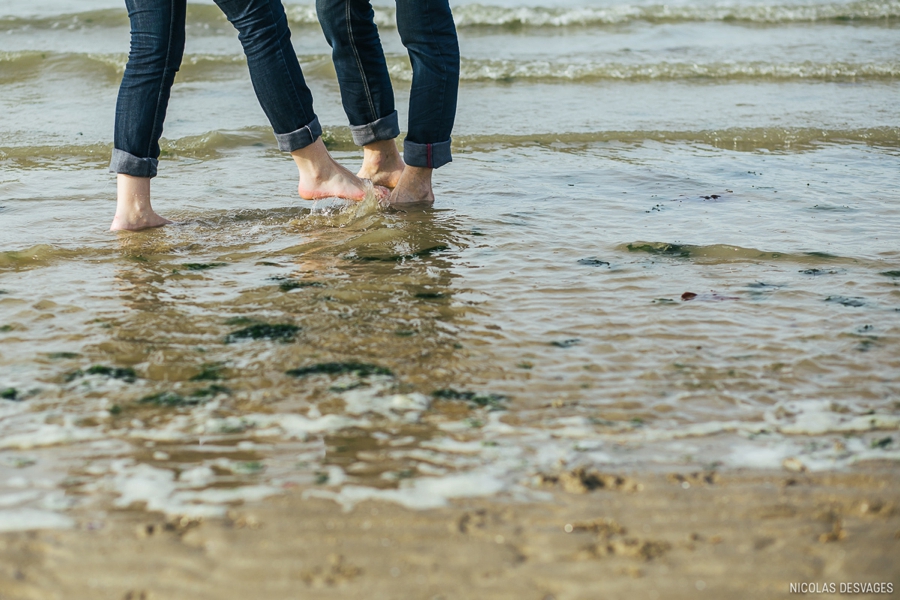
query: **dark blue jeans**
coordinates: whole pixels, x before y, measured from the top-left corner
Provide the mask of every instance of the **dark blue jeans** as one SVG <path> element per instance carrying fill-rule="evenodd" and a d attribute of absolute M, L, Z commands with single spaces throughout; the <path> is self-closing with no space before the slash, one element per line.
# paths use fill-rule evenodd
<path fill-rule="evenodd" d="M 450 138 L 456 112 L 460 63 L 458 39 L 448 0 L 396 0 L 398 33 L 409 54 L 413 70 L 413 78 L 410 98 L 408 132 L 404 144 L 404 158 L 407 164 L 419 167 L 437 168 L 451 161 Z M 369 0 L 317 0 L 317 14 L 326 37 L 333 50 L 333 58 L 341 92 L 343 106 L 350 122 L 355 144 L 362 145 L 399 136 L 399 125 L 389 73 Z"/>
<path fill-rule="evenodd" d="M 186 0 L 125 0 L 131 24 L 131 47 L 116 106 L 114 145 L 110 171 L 140 177 L 154 177 L 157 173 L 159 144 L 172 84 L 182 61 L 185 39 Z M 252 81 L 257 97 L 274 130 L 280 148 L 285 151 L 300 149 L 314 142 L 321 134 L 321 128 L 313 108 L 312 95 L 306 84 L 296 55 L 292 47 L 286 16 L 280 0 L 215 0 L 230 22 L 236 27 L 247 58 Z"/>

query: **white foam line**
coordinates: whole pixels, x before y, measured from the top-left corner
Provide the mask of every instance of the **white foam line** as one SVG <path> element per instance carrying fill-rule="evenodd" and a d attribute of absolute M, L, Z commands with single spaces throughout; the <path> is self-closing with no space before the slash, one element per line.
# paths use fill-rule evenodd
<path fill-rule="evenodd" d="M 70 517 L 51 511 L 27 508 L 9 510 L 0 510 L 0 532 L 22 531 L 42 529 L 63 529 L 72 528 L 75 523 Z"/>

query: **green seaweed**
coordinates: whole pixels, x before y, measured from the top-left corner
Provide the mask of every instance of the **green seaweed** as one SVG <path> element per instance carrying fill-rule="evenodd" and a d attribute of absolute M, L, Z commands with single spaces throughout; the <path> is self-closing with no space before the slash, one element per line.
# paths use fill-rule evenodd
<path fill-rule="evenodd" d="M 192 271 L 199 271 L 211 269 L 224 266 L 227 266 L 228 263 L 220 262 L 214 263 L 186 263 L 182 265 L 183 268 Z"/>
<path fill-rule="evenodd" d="M 601 260 L 595 257 L 589 257 L 587 258 L 580 259 L 576 262 L 581 265 L 598 267 L 603 266 L 610 267 L 610 262 Z"/>
<path fill-rule="evenodd" d="M 838 272 L 833 270 L 827 271 L 820 269 L 814 268 L 806 269 L 798 271 L 803 274 L 815 276 L 834 274 Z"/>
<path fill-rule="evenodd" d="M 425 299 L 441 299 L 447 297 L 447 295 L 443 293 L 439 292 L 422 292 L 414 294 L 416 298 Z"/>
<path fill-rule="evenodd" d="M 246 325 L 258 323 L 258 321 L 252 318 L 246 317 L 233 317 L 226 320 L 224 324 L 231 325 Z"/>
<path fill-rule="evenodd" d="M 46 354 L 49 359 L 72 359 L 79 358 L 81 355 L 77 353 L 69 352 L 54 352 Z"/>
<path fill-rule="evenodd" d="M 426 257 L 434 253 L 449 250 L 449 246 L 443 245 L 437 245 L 435 246 L 423 249 L 410 254 L 398 255 L 392 255 L 387 257 L 379 256 L 358 256 L 355 260 L 370 262 L 401 262 L 413 259 Z"/>
<path fill-rule="evenodd" d="M 690 257 L 690 251 L 688 247 L 679 244 L 657 243 L 647 243 L 643 244 L 628 244 L 627 249 L 631 252 L 644 252 L 656 255 L 684 257 Z"/>
<path fill-rule="evenodd" d="M 216 363 L 206 363 L 200 366 L 200 372 L 190 378 L 190 381 L 217 381 L 223 379 L 221 371 L 224 368 L 222 364 Z"/>
<path fill-rule="evenodd" d="M 884 449 L 893 442 L 893 437 L 886 437 L 879 439 L 872 439 L 870 444 L 872 449 Z"/>
<path fill-rule="evenodd" d="M 300 330 L 298 326 L 291 324 L 276 324 L 258 323 L 233 332 L 226 337 L 225 342 L 230 343 L 244 339 L 254 339 L 252 340 L 266 339 L 283 342 L 287 342 L 292 341 Z"/>
<path fill-rule="evenodd" d="M 578 338 L 572 338 L 564 340 L 558 341 L 554 341 L 550 342 L 550 345 L 561 348 L 568 348 L 580 343 L 582 341 Z"/>
<path fill-rule="evenodd" d="M 288 280 L 280 282 L 279 286 L 280 290 L 286 292 L 296 289 L 311 287 L 325 287 L 323 283 L 316 281 L 305 281 Z"/>
<path fill-rule="evenodd" d="M 80 369 L 67 374 L 64 379 L 66 382 L 70 382 L 80 377 L 87 375 L 98 375 L 105 376 L 110 378 L 122 380 L 128 383 L 133 383 L 138 377 L 134 369 L 130 368 L 109 367 L 102 365 L 95 365 L 84 371 Z"/>
<path fill-rule="evenodd" d="M 830 296 L 824 300 L 827 302 L 840 304 L 849 307 L 863 307 L 866 303 L 865 298 L 859 297 Z"/>
<path fill-rule="evenodd" d="M 354 374 L 359 377 L 366 377 L 372 375 L 376 375 L 393 376 L 393 372 L 384 367 L 365 363 L 353 362 L 331 362 L 327 363 L 321 363 L 289 370 L 285 374 L 295 377 L 302 377 L 322 374 L 329 375 Z"/>
<path fill-rule="evenodd" d="M 109 412 L 112 416 L 116 416 L 122 413 L 122 408 L 119 404 L 114 404 L 111 408 L 110 406 Z"/>
<path fill-rule="evenodd" d="M 468 402 L 476 406 L 489 408 L 492 410 L 503 410 L 506 408 L 501 404 L 508 399 L 506 396 L 492 393 L 482 394 L 470 391 L 461 391 L 449 388 L 432 391 L 432 397 L 444 400 L 460 400 Z"/>
<path fill-rule="evenodd" d="M 3 333 L 12 331 L 14 326 L 6 324 L 8 325 L 4 325 L 0 326 L 0 332 L 4 332 Z"/>
<path fill-rule="evenodd" d="M 833 258 L 837 258 L 837 256 L 835 255 L 824 252 L 813 251 L 809 252 L 805 252 L 804 254 L 810 256 L 820 258 L 824 258 L 828 259 Z"/>
<path fill-rule="evenodd" d="M 18 394 L 18 390 L 15 388 L 8 388 L 0 393 L 0 398 L 7 400 L 15 401 L 20 399 Z"/>
<path fill-rule="evenodd" d="M 170 407 L 195 406 L 201 404 L 201 399 L 196 397 L 186 398 L 176 393 L 167 391 L 143 397 L 137 402 L 141 404 L 152 404 L 157 406 Z"/>
<path fill-rule="evenodd" d="M 896 278 L 900 278 L 900 270 L 893 270 L 889 271 L 881 272 L 880 274 L 887 277 Z"/>
<path fill-rule="evenodd" d="M 230 389 L 221 385 L 213 384 L 207 387 L 193 391 L 190 395 L 191 398 L 207 398 L 215 396 L 221 393 L 230 394 Z"/>

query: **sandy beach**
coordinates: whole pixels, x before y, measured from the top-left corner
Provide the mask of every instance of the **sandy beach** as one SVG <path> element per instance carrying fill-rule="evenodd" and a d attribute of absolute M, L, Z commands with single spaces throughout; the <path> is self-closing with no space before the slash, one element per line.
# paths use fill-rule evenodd
<path fill-rule="evenodd" d="M 9 600 L 41 599 L 102 600 L 293 598 L 390 599 L 404 598 L 569 600 L 601 598 L 787 598 L 792 584 L 891 583 L 896 590 L 900 568 L 900 479 L 892 465 L 874 463 L 851 474 L 673 472 L 666 474 L 597 474 L 602 486 L 586 492 L 570 479 L 568 493 L 560 483 L 547 487 L 548 499 L 540 503 L 462 501 L 441 509 L 413 511 L 389 503 L 364 501 L 347 513 L 332 501 L 305 498 L 300 488 L 268 501 L 233 508 L 226 518 L 209 520 L 171 519 L 136 509 L 78 514 L 75 530 L 3 534 L 0 538 L 0 599 Z M 862 598 L 891 597 L 887 594 L 854 594 Z"/>

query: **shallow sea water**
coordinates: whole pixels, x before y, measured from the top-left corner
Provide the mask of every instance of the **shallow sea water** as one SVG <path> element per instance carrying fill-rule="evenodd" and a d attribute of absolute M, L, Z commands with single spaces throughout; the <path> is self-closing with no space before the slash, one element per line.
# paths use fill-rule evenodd
<path fill-rule="evenodd" d="M 891 1 L 622 3 L 618 1 L 454 3 L 464 60 L 453 162 L 437 173 L 434 209 L 397 210 L 298 200 L 293 164 L 278 151 L 252 90 L 236 36 L 214 6 L 190 4 L 186 60 L 173 91 L 154 206 L 177 225 L 134 235 L 105 232 L 114 208 L 114 177 L 106 173 L 116 92 L 128 42 L 127 19 L 118 1 L 13 0 L 0 7 L 0 474 L 0 530 L 72 525 L 71 511 L 138 505 L 176 515 L 220 515 L 233 503 L 270 496 L 294 486 L 347 505 L 375 496 L 422 509 L 465 495 L 538 501 L 551 477 L 579 467 L 596 470 L 769 468 L 850 469 L 859 461 L 900 458 L 900 103 L 900 4 Z M 346 128 L 333 71 L 311 4 L 289 4 L 294 39 L 334 156 L 352 167 L 361 159 Z M 403 123 L 410 72 L 385 2 L 377 8 Z"/>

